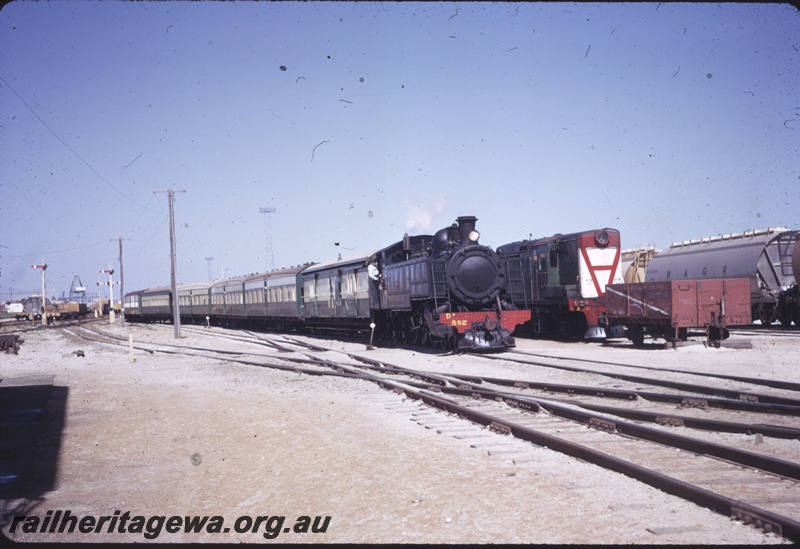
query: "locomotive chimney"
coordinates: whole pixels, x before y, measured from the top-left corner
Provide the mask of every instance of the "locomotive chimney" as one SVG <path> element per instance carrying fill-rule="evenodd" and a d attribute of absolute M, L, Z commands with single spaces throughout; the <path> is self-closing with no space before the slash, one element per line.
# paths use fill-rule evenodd
<path fill-rule="evenodd" d="M 472 216 L 462 216 L 457 218 L 457 222 L 459 226 L 459 230 L 461 242 L 462 245 L 467 245 L 470 241 L 469 236 L 471 232 L 475 230 L 475 225 L 478 217 Z"/>

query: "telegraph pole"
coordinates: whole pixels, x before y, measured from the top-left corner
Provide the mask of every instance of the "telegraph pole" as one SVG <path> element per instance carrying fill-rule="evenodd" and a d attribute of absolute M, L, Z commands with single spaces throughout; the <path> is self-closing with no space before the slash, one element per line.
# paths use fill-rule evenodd
<path fill-rule="evenodd" d="M 120 237 L 116 239 L 110 239 L 111 241 L 115 240 L 119 240 L 119 253 L 120 275 L 120 297 L 121 319 L 121 326 L 125 326 L 125 309 L 124 294 L 123 257 L 123 253 L 122 240 L 130 240 Z"/>
<path fill-rule="evenodd" d="M 47 326 L 46 307 L 46 295 L 45 276 L 45 272 L 47 268 L 47 264 L 43 262 L 41 265 L 33 265 L 30 267 L 41 269 L 42 281 L 42 312 L 41 317 L 43 326 Z"/>
<path fill-rule="evenodd" d="M 159 190 L 153 192 L 163 192 L 168 194 L 168 198 L 170 222 L 170 245 L 171 267 L 171 288 L 173 311 L 174 339 L 181 338 L 180 325 L 180 319 L 179 302 L 177 294 L 176 279 L 176 264 L 175 245 L 174 222 L 174 192 L 187 192 L 184 190 L 177 190 L 169 189 L 167 190 Z"/>

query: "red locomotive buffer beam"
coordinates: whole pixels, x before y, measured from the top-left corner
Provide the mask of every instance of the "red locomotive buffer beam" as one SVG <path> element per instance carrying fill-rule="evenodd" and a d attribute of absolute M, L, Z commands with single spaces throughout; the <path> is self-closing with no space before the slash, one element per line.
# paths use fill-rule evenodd
<path fill-rule="evenodd" d="M 499 338 L 506 347 L 514 347 L 515 343 L 511 335 L 517 325 L 529 321 L 531 317 L 531 310 L 511 310 L 502 312 L 499 320 L 496 312 L 489 311 L 447 313 L 441 314 L 440 323 L 453 328 L 462 336 L 459 342 L 459 348 L 468 348 L 472 350 L 497 350 L 490 345 L 490 340 Z"/>
<path fill-rule="evenodd" d="M 655 337 L 663 337 L 669 340 L 686 339 L 686 331 L 690 328 L 704 328 L 710 340 L 716 341 L 727 337 L 726 326 L 751 324 L 750 289 L 749 278 L 734 279 L 680 280 L 609 285 L 606 289 L 606 312 L 609 324 L 623 325 L 628 328 L 630 338 L 636 343 L 641 343 L 645 332 Z"/>
<path fill-rule="evenodd" d="M 515 310 L 513 311 L 504 311 L 499 321 L 495 312 L 472 312 L 446 313 L 442 315 L 443 323 L 449 326 L 455 327 L 460 334 L 463 334 L 475 324 L 488 324 L 491 330 L 492 324 L 506 330 L 510 333 L 513 332 L 517 325 L 529 321 L 532 313 L 528 310 Z"/>

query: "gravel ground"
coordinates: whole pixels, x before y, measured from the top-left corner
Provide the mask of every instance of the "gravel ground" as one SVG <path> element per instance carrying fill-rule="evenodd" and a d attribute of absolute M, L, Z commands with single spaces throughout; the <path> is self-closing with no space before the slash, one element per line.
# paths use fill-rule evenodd
<path fill-rule="evenodd" d="M 35 500 L 3 500 L 3 531 L 14 540 L 44 542 L 268 542 L 293 543 L 773 544 L 786 542 L 621 475 L 472 425 L 458 438 L 421 425 L 420 417 L 447 418 L 368 382 L 291 373 L 186 356 L 136 352 L 132 363 L 127 349 L 89 343 L 48 328 L 26 334 L 19 355 L 0 355 L 0 387 L 10 379 L 38 375 L 55 376 L 55 385 L 69 389 L 55 487 Z M 752 349 L 709 349 L 700 345 L 670 350 L 652 351 L 518 339 L 519 350 L 562 356 L 577 354 L 588 359 L 800 381 L 797 340 L 754 336 Z M 365 345 L 315 339 L 332 350 L 359 351 L 372 358 L 421 369 L 468 372 L 531 378 L 530 367 L 463 356 L 444 356 L 392 349 L 363 350 Z M 60 510 L 82 517 L 130 513 L 124 533 L 116 526 L 89 533 L 25 533 L 24 522 L 9 534 L 13 515 L 35 515 L 41 519 Z M 153 539 L 146 538 L 147 526 L 136 532 L 134 517 L 185 516 L 222 516 L 225 521 L 219 532 L 168 532 L 165 523 Z M 174 344 L 172 326 L 112 326 L 115 332 L 142 340 Z M 317 518 L 320 532 L 292 530 L 301 517 Z M 203 346 L 208 340 L 186 330 L 180 343 Z M 237 532 L 257 517 L 280 517 L 254 524 L 255 531 Z M 569 375 L 553 371 L 548 374 L 554 381 Z"/>

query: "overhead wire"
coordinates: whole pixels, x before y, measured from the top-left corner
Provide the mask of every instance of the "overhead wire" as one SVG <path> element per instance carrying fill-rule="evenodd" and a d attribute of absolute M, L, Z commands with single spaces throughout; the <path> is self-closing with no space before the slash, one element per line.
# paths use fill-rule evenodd
<path fill-rule="evenodd" d="M 93 173 L 110 188 L 129 201 L 134 204 L 147 210 L 147 208 L 123 192 L 111 183 L 104 177 L 90 164 L 80 155 L 54 131 L 22 97 L 1 75 L 0 80 L 28 109 L 51 134 L 63 145 L 82 163 Z"/>

